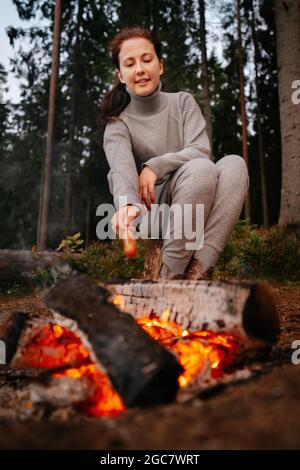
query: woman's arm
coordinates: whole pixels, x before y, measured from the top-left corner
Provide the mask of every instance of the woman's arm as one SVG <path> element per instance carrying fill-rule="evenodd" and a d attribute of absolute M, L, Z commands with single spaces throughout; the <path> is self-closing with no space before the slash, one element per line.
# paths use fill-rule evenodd
<path fill-rule="evenodd" d="M 183 122 L 184 148 L 177 152 L 170 152 L 160 156 L 156 156 L 150 159 L 141 166 L 148 166 L 156 175 L 159 180 L 168 173 L 173 172 L 185 163 L 194 158 L 210 158 L 210 149 L 209 140 L 205 129 L 206 124 L 201 111 L 194 97 L 189 93 L 184 93 L 183 112 Z"/>
<path fill-rule="evenodd" d="M 132 146 L 129 131 L 124 122 L 117 120 L 106 125 L 104 135 L 103 146 L 110 168 L 108 175 L 109 188 L 114 197 L 114 204 L 117 210 L 128 204 L 132 204 L 137 206 L 141 209 L 145 208 L 143 207 L 139 194 L 139 180 L 136 166 L 132 150 Z M 125 198 L 123 202 L 118 200 L 121 197 Z"/>

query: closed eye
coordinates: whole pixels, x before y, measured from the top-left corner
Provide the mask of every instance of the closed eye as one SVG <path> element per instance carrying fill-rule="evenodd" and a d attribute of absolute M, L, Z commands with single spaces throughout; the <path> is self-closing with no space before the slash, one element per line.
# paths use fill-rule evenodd
<path fill-rule="evenodd" d="M 126 67 L 130 67 L 135 64 L 132 63 L 130 64 L 126 64 Z M 153 60 L 151 59 L 147 59 L 149 60 L 144 60 L 144 62 L 150 62 Z"/>

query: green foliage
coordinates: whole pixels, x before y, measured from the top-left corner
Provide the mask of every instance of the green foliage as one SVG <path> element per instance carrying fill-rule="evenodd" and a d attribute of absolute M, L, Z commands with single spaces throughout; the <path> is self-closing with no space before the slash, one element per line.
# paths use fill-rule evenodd
<path fill-rule="evenodd" d="M 70 259 L 66 260 L 66 264 L 61 266 L 54 266 L 50 268 L 45 270 L 39 269 L 34 273 L 32 280 L 32 286 L 35 288 L 43 288 L 48 287 L 66 278 L 71 274 L 71 270 L 70 265 L 74 263 L 71 257 Z"/>
<path fill-rule="evenodd" d="M 56 251 L 66 252 L 67 253 L 78 253 L 83 251 L 83 247 L 84 241 L 81 237 L 81 233 L 79 232 L 71 236 L 67 236 L 66 238 L 61 241 Z"/>
<path fill-rule="evenodd" d="M 80 272 L 85 273 L 95 279 L 100 280 L 106 280 L 116 278 L 140 278 L 143 276 L 144 260 L 144 242 L 138 239 L 138 254 L 136 258 L 130 259 L 125 256 L 124 257 L 122 240 L 115 240 L 111 243 L 106 243 L 94 242 L 86 249 L 80 259 L 74 262 L 73 267 Z"/>
<path fill-rule="evenodd" d="M 283 281 L 296 281 L 300 280 L 300 245 L 298 237 L 295 233 L 282 231 L 277 225 L 268 230 L 259 228 L 255 225 L 251 225 L 249 221 L 241 220 L 237 225 L 231 237 L 219 259 L 217 268 L 223 274 L 230 277 L 235 276 L 243 278 L 249 278 L 274 280 Z"/>
<path fill-rule="evenodd" d="M 35 276 L 33 280 L 33 285 L 37 288 L 44 288 L 49 286 L 53 284 L 54 283 L 54 279 L 51 270 L 44 270 L 38 269 L 35 274 Z"/>

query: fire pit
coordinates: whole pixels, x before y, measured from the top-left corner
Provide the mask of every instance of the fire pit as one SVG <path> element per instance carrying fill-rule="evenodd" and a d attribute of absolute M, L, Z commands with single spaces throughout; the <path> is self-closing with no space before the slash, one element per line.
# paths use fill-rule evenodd
<path fill-rule="evenodd" d="M 77 276 L 60 282 L 47 293 L 44 300 L 50 310 L 47 318 L 34 318 L 26 319 L 22 313 L 15 313 L 2 322 L 2 333 L 7 339 L 10 367 L 17 369 L 37 369 L 40 373 L 37 380 L 31 386 L 31 404 L 48 402 L 55 406 L 70 404 L 91 415 L 98 416 L 118 415 L 127 407 L 146 406 L 173 401 L 183 389 L 196 383 L 203 387 L 210 379 L 220 380 L 224 374 L 245 360 L 269 350 L 278 338 L 279 330 L 278 314 L 268 290 L 260 285 L 236 282 L 175 281 L 153 282 L 136 280 L 108 283 L 98 286 L 89 282 L 86 278 Z"/>

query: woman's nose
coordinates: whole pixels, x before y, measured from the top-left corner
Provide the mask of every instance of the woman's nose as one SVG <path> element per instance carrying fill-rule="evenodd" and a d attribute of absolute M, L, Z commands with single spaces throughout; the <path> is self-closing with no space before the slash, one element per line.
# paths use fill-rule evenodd
<path fill-rule="evenodd" d="M 141 62 L 137 62 L 136 67 L 136 73 L 139 74 L 143 73 L 144 72 L 143 67 Z"/>

